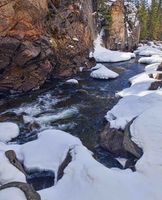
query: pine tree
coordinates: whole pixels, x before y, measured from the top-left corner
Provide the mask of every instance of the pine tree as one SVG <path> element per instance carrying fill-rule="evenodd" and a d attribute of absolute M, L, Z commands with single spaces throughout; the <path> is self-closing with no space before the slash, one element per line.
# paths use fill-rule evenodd
<path fill-rule="evenodd" d="M 151 5 L 151 7 L 149 11 L 149 24 L 148 28 L 149 32 L 149 39 L 154 40 L 152 39 L 157 40 L 158 40 L 160 36 L 161 23 L 160 19 L 161 21 L 160 17 L 161 19 L 160 15 L 162 14 L 160 14 L 159 1 L 157 0 L 152 0 Z"/>
<path fill-rule="evenodd" d="M 148 11 L 147 4 L 145 0 L 142 0 L 139 5 L 139 15 L 141 27 L 141 32 L 140 39 L 147 39 L 148 37 Z"/>
<path fill-rule="evenodd" d="M 98 10 L 100 17 L 101 15 L 102 21 L 102 28 L 103 28 L 108 31 L 112 30 L 111 29 L 112 21 L 111 12 L 111 8 L 107 5 L 107 1 L 105 0 L 98 0 Z"/>

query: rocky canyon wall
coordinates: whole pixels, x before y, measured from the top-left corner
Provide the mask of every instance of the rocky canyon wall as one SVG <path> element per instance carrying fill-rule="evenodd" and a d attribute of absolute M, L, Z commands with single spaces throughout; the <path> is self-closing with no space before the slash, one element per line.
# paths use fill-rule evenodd
<path fill-rule="evenodd" d="M 105 30 L 105 33 L 103 37 L 104 42 L 106 47 L 113 50 L 127 50 L 129 51 L 133 49 L 137 46 L 139 42 L 140 30 L 140 26 L 139 22 L 137 9 L 133 3 L 128 2 L 124 2 L 124 0 L 118 0 L 114 1 L 107 1 L 110 3 L 106 4 L 111 11 L 111 26 L 109 30 Z"/>
<path fill-rule="evenodd" d="M 73 1 L 63 0 L 0 0 L 0 91 L 19 91 L 24 92 L 37 89 L 44 83 L 51 74 L 55 77 L 64 77 L 77 72 L 80 66 L 88 66 L 88 57 L 95 35 L 94 26 L 95 28 L 95 18 L 93 15 L 93 5 L 92 0 L 77 0 Z"/>

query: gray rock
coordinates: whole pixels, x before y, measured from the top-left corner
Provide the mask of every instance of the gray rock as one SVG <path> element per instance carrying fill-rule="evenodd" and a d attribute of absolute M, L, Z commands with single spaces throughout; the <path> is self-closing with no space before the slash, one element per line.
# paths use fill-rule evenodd
<path fill-rule="evenodd" d="M 122 156 L 127 157 L 128 154 L 132 154 L 130 155 L 137 157 L 135 158 L 140 158 L 142 155 L 142 150 L 131 140 L 130 127 L 131 123 L 132 125 L 133 120 L 130 122 L 129 122 L 124 131 L 123 133 L 123 131 L 112 128 L 110 128 L 110 124 L 108 123 L 105 127 L 100 136 L 100 146 L 105 149 L 117 156 Z"/>
<path fill-rule="evenodd" d="M 26 171 L 25 173 L 24 169 L 22 165 L 17 158 L 15 152 L 13 150 L 9 150 L 5 152 L 6 157 L 7 157 L 11 164 L 21 171 L 22 173 L 26 175 Z"/>
<path fill-rule="evenodd" d="M 61 179 L 62 178 L 64 174 L 64 170 L 72 160 L 72 157 L 70 153 L 70 150 L 69 150 L 64 161 L 63 161 L 59 167 L 57 177 L 57 181 Z"/>
<path fill-rule="evenodd" d="M 151 84 L 149 88 L 149 90 L 157 90 L 157 89 L 162 87 L 162 81 L 156 81 L 152 83 Z"/>
<path fill-rule="evenodd" d="M 100 146 L 105 149 L 114 154 L 117 156 L 121 156 L 126 154 L 126 152 L 124 148 L 123 147 L 123 142 L 124 136 L 123 132 L 113 128 L 110 128 L 110 124 L 108 123 L 105 127 L 100 136 Z"/>
<path fill-rule="evenodd" d="M 138 147 L 131 139 L 130 127 L 134 120 L 134 119 L 128 123 L 124 131 L 123 147 L 125 150 L 133 155 L 137 158 L 140 158 L 141 157 L 143 153 L 141 149 L 141 148 Z"/>

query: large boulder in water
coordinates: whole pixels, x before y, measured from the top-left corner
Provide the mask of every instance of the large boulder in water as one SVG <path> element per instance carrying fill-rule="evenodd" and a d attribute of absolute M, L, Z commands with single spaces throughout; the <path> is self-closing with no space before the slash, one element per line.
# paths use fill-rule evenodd
<path fill-rule="evenodd" d="M 106 150 L 107 150 L 112 153 L 116 156 L 122 156 L 126 157 L 129 155 L 131 155 L 137 158 L 140 158 L 142 155 L 142 151 L 131 139 L 130 131 L 129 129 L 132 122 L 132 120 L 126 127 L 124 132 L 120 130 L 114 129 L 116 128 L 111 128 L 109 123 L 105 126 L 103 131 L 101 132 L 100 137 L 100 146 Z"/>

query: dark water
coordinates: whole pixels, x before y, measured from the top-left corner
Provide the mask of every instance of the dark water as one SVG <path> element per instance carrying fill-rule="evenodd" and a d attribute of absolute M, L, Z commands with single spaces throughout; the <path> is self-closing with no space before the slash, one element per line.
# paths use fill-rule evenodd
<path fill-rule="evenodd" d="M 104 65 L 117 72 L 121 75 L 117 78 L 112 80 L 97 80 L 90 77 L 90 72 L 82 72 L 72 78 L 76 78 L 79 82 L 79 86 L 65 86 L 62 81 L 55 81 L 47 83 L 42 89 L 23 96 L 17 96 L 13 95 L 6 99 L 1 99 L 0 104 L 0 121 L 9 121 L 16 122 L 19 126 L 21 130 L 21 135 L 14 140 L 20 144 L 36 139 L 37 132 L 49 128 L 57 128 L 68 132 L 80 138 L 84 145 L 94 152 L 96 159 L 108 167 L 117 167 L 121 168 L 120 164 L 113 157 L 110 153 L 104 151 L 98 147 L 98 137 L 104 125 L 104 117 L 108 111 L 118 102 L 119 98 L 115 96 L 115 93 L 129 86 L 129 78 L 143 71 L 144 69 L 144 65 L 138 64 L 136 59 L 132 59 L 132 60 L 125 62 L 110 64 L 108 63 Z"/>

